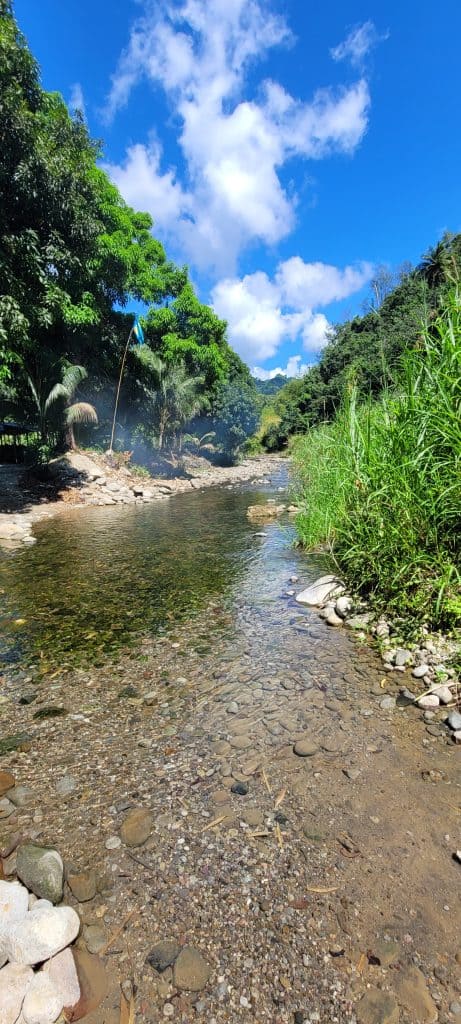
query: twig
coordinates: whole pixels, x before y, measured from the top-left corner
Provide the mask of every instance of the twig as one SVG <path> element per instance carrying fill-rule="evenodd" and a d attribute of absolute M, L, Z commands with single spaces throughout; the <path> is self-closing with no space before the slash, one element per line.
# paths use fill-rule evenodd
<path fill-rule="evenodd" d="M 113 944 L 113 943 L 123 932 L 130 919 L 138 912 L 138 908 L 134 907 L 126 917 L 119 928 L 115 930 L 109 938 L 107 943 L 100 952 L 101 956 L 105 955 L 108 950 Z"/>

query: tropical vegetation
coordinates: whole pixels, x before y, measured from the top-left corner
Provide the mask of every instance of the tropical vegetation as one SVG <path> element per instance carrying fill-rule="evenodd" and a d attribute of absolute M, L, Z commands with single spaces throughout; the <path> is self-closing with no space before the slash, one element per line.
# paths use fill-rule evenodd
<path fill-rule="evenodd" d="M 0 0 L 0 382 L 1 418 L 36 425 L 44 441 L 52 445 L 60 428 L 61 442 L 74 443 L 74 424 L 92 424 L 90 438 L 103 447 L 109 443 L 115 390 L 122 356 L 133 321 L 130 307 L 140 311 L 146 342 L 142 359 L 134 345 L 128 355 L 116 431 L 116 445 L 130 447 L 140 438 L 145 458 L 156 449 L 178 446 L 185 434 L 195 437 L 197 426 L 215 434 L 215 446 L 235 456 L 254 424 L 257 396 L 248 369 L 228 345 L 225 323 L 196 297 L 186 267 L 174 264 L 153 232 L 151 215 L 133 210 L 124 200 L 101 166 L 102 148 L 90 137 L 81 113 L 69 111 L 60 94 L 46 92 L 40 84 L 39 69 L 16 23 L 10 0 Z M 241 389 L 247 411 L 241 416 L 238 434 L 228 445 L 227 408 L 222 395 Z"/>

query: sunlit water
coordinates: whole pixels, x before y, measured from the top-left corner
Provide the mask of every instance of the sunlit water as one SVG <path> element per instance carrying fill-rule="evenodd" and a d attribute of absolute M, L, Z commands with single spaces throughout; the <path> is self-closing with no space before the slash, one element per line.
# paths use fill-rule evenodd
<path fill-rule="evenodd" d="M 0 556 L 1 617 L 0 622 L 0 649 L 4 664 L 44 663 L 49 668 L 103 661 L 136 644 L 143 637 L 174 628 L 175 623 L 193 619 L 214 601 L 219 615 L 228 615 L 229 629 L 237 629 L 237 609 L 250 607 L 256 624 L 270 604 L 274 609 L 291 574 L 301 572 L 304 579 L 318 572 L 319 559 L 308 559 L 294 548 L 295 530 L 291 517 L 257 526 L 246 518 L 247 507 L 275 496 L 278 501 L 287 497 L 276 489 L 287 484 L 286 470 L 279 470 L 270 483 L 239 488 L 211 489 L 179 495 L 159 504 L 76 510 L 36 524 L 36 546 Z M 216 614 L 210 616 L 209 637 L 203 632 L 203 613 L 200 617 L 202 641 L 210 640 L 217 625 Z"/>

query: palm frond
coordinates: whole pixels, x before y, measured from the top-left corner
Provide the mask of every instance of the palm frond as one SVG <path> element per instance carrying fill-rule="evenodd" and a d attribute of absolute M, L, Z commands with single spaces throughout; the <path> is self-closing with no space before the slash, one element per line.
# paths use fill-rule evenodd
<path fill-rule="evenodd" d="M 70 399 L 78 387 L 88 376 L 86 369 L 79 365 L 68 364 L 63 367 L 62 374 L 62 385 L 66 392 L 66 397 Z"/>
<path fill-rule="evenodd" d="M 79 402 L 69 406 L 66 410 L 65 418 L 68 426 L 76 424 L 98 424 L 98 419 L 96 411 L 91 404 L 84 402 Z"/>
<path fill-rule="evenodd" d="M 27 376 L 27 380 L 35 402 L 39 411 L 41 410 L 41 406 L 40 399 L 32 379 L 28 374 Z"/>
<path fill-rule="evenodd" d="M 66 388 L 63 383 L 59 382 L 53 386 L 47 397 L 44 405 L 44 409 L 45 413 L 49 410 L 52 405 L 59 399 L 61 398 L 65 400 L 69 398 L 68 392 Z"/>

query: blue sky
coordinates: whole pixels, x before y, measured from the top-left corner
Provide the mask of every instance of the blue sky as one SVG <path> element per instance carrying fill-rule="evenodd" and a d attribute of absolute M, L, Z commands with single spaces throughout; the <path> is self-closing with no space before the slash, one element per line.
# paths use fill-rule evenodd
<path fill-rule="evenodd" d="M 15 14 L 41 67 L 44 87 L 61 91 L 67 102 L 83 106 L 91 134 L 104 140 L 104 163 L 130 204 L 153 214 L 156 232 L 173 258 L 188 264 L 199 295 L 228 320 L 230 342 L 261 377 L 279 368 L 292 374 L 316 360 L 330 324 L 360 310 L 375 266 L 413 261 L 446 230 L 461 231 L 460 134 L 459 130 L 461 5 L 453 0 L 436 5 L 428 0 L 391 0 L 386 4 L 333 0 L 311 5 L 302 0 L 268 3 L 263 0 L 118 0 L 117 5 L 105 0 L 15 0 Z"/>

